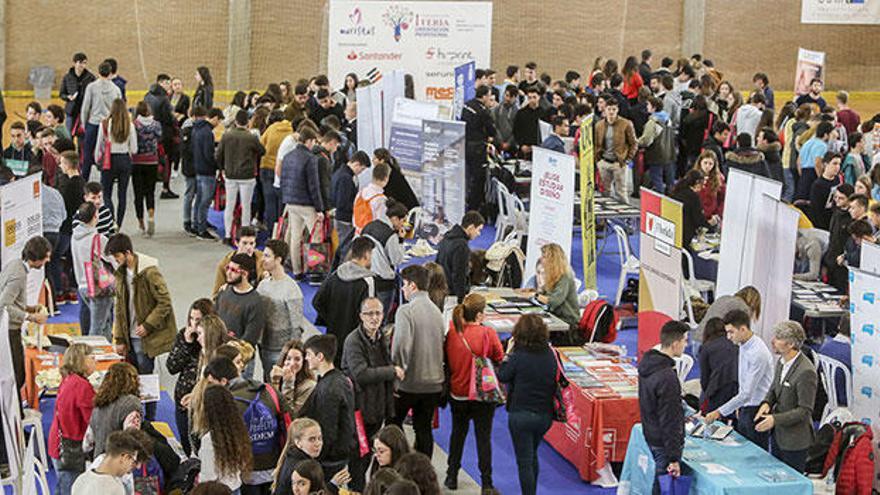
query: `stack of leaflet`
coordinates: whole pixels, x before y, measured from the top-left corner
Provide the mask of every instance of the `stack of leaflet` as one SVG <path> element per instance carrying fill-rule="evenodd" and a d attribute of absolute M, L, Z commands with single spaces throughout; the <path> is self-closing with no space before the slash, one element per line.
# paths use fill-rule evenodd
<path fill-rule="evenodd" d="M 637 370 L 631 363 L 598 358 L 588 350 L 581 348 L 564 347 L 559 349 L 565 375 L 570 382 L 576 385 L 595 398 L 632 398 L 637 397 L 638 391 Z"/>

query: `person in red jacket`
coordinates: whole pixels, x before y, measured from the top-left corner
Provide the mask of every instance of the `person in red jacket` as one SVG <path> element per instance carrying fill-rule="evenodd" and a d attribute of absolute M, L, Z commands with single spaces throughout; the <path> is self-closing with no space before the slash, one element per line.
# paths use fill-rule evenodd
<path fill-rule="evenodd" d="M 450 375 L 450 405 L 452 416 L 452 425 L 447 474 L 444 484 L 450 490 L 457 490 L 457 476 L 459 471 L 464 444 L 469 428 L 469 422 L 473 419 L 475 431 L 483 494 L 495 493 L 492 480 L 491 437 L 494 413 L 497 404 L 471 400 L 469 400 L 469 388 L 471 377 L 474 373 L 474 357 L 487 357 L 497 365 L 504 358 L 504 352 L 496 331 L 482 324 L 486 303 L 485 299 L 482 295 L 471 293 L 464 297 L 463 302 L 455 307 L 450 328 L 446 338 L 445 349 Z"/>
<path fill-rule="evenodd" d="M 91 417 L 95 392 L 87 377 L 94 373 L 96 364 L 91 354 L 93 350 L 87 344 L 75 343 L 68 348 L 63 357 L 60 371 L 63 378 L 58 391 L 53 420 L 51 424 L 48 441 L 48 453 L 52 460 L 56 474 L 57 482 L 55 493 L 59 495 L 69 495 L 73 484 L 77 477 L 85 471 L 85 459 L 82 453 L 82 442 Z M 78 450 L 81 463 L 69 462 L 75 455 L 65 455 L 65 464 L 62 463 L 62 442 L 65 453 Z"/>
<path fill-rule="evenodd" d="M 698 170 L 704 175 L 704 182 L 699 194 L 704 216 L 707 221 L 716 216 L 720 218 L 723 214 L 724 202 L 726 190 L 726 185 L 725 180 L 720 168 L 716 154 L 710 150 L 704 150 L 700 155 L 696 161 L 693 168 Z"/>

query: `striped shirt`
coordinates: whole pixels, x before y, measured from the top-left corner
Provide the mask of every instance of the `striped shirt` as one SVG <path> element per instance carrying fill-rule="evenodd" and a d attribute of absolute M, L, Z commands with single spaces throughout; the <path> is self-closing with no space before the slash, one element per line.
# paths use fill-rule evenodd
<path fill-rule="evenodd" d="M 105 204 L 99 208 L 97 228 L 99 233 L 109 237 L 117 233 L 117 225 L 116 225 L 112 210 Z M 73 223 L 73 229 L 82 222 L 77 218 L 74 218 Z"/>

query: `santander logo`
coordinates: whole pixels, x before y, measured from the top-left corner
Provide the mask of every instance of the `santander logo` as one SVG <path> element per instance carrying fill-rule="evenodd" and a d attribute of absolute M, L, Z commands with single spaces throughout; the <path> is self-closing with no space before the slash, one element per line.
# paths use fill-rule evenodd
<path fill-rule="evenodd" d="M 355 51 L 351 51 L 347 56 L 348 59 L 351 60 L 356 60 L 358 57 L 357 53 Z"/>

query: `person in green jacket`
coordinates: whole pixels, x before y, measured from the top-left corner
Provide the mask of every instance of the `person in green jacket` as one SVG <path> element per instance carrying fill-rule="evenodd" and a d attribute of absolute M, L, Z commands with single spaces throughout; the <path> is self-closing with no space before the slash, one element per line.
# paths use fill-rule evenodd
<path fill-rule="evenodd" d="M 543 277 L 538 280 L 538 291 L 537 298 L 539 302 L 548 306 L 548 311 L 568 324 L 573 331 L 577 329 L 580 318 L 576 285 L 567 257 L 560 245 L 553 243 L 542 245 L 540 262 L 544 273 Z"/>

